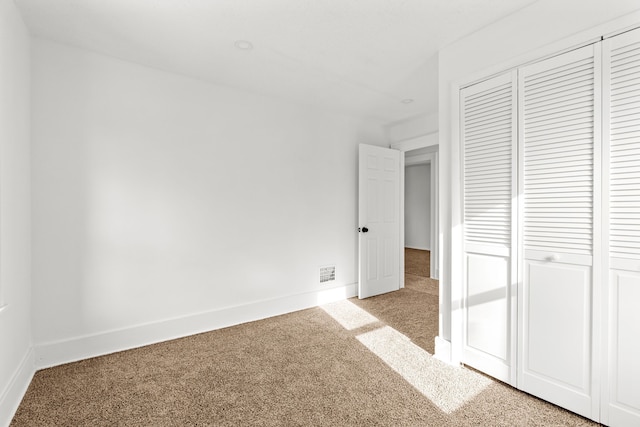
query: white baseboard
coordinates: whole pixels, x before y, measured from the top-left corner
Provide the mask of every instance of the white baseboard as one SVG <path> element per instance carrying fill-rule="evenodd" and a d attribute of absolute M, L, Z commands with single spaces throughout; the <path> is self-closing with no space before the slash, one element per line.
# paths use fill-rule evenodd
<path fill-rule="evenodd" d="M 41 369 L 156 343 L 253 321 L 314 307 L 331 302 L 352 297 L 357 295 L 357 284 L 341 286 L 254 302 L 244 305 L 225 308 L 147 324 L 134 326 L 129 328 L 53 342 L 36 344 L 35 349 L 35 369 Z"/>
<path fill-rule="evenodd" d="M 8 426 L 15 414 L 26 392 L 35 372 L 34 361 L 34 352 L 32 348 L 29 348 L 16 371 L 12 377 L 8 385 L 0 397 L 0 426 Z"/>
<path fill-rule="evenodd" d="M 419 250 L 430 251 L 430 249 L 431 248 L 408 245 L 405 244 L 405 248 Z"/>
<path fill-rule="evenodd" d="M 436 336 L 435 341 L 435 352 L 434 357 L 448 364 L 452 364 L 451 351 L 451 343 L 444 339 L 439 336 Z"/>

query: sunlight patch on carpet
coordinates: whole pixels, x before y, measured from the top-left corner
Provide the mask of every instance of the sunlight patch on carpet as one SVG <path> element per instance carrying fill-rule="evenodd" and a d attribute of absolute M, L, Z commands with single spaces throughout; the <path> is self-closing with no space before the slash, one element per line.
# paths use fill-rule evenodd
<path fill-rule="evenodd" d="M 475 372 L 450 366 L 432 357 L 423 349 L 414 344 L 405 335 L 388 326 L 362 334 L 355 337 L 371 351 L 444 412 L 450 414 L 459 409 L 467 402 L 471 400 L 491 384 L 491 380 Z"/>
<path fill-rule="evenodd" d="M 389 326 L 386 325 L 377 329 L 357 335 L 354 337 L 396 372 L 401 375 L 404 379 L 445 413 L 450 414 L 458 410 L 493 383 L 491 379 L 473 371 L 449 365 L 432 357 L 429 353 L 415 344 L 406 336 Z M 342 300 L 323 305 L 320 307 L 347 330 L 352 331 L 381 321 L 363 309 L 347 300 Z"/>
<path fill-rule="evenodd" d="M 347 300 L 343 300 L 320 306 L 322 309 L 339 323 L 347 330 L 352 330 L 360 328 L 379 321 L 379 319 L 362 309 Z"/>

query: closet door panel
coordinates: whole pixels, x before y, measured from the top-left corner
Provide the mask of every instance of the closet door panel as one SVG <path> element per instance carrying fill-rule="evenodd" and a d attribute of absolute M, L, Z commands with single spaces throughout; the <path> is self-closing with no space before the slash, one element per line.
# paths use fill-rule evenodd
<path fill-rule="evenodd" d="M 598 162 L 600 117 L 595 106 L 600 102 L 599 58 L 595 46 L 589 46 L 522 68 L 519 72 L 519 118 L 521 221 L 523 255 L 522 262 L 524 268 L 519 293 L 519 320 L 518 388 L 590 418 L 598 419 L 598 412 L 595 401 L 593 359 L 594 345 L 594 288 L 593 284 L 596 235 L 595 225 L 599 218 Z"/>
<path fill-rule="evenodd" d="M 640 30 L 635 30 L 603 41 L 603 104 L 605 129 L 604 150 L 604 163 L 609 172 L 605 176 L 605 213 L 608 219 L 605 223 L 605 260 L 608 270 L 605 341 L 608 351 L 604 354 L 605 363 L 602 368 L 607 374 L 603 389 L 603 421 L 612 426 L 640 425 L 640 200 Z"/>
<path fill-rule="evenodd" d="M 511 72 L 464 89 L 460 92 L 462 149 L 463 157 L 463 216 L 465 275 L 463 310 L 464 326 L 463 362 L 508 383 L 515 384 L 515 330 L 512 326 L 515 318 L 515 294 L 512 290 L 515 274 L 513 250 L 515 242 L 513 233 L 516 153 L 516 74 Z"/>
<path fill-rule="evenodd" d="M 610 284 L 610 329 L 616 333 L 610 337 L 610 348 L 611 354 L 609 374 L 609 398 L 610 402 L 609 415 L 609 426 L 640 425 L 639 409 L 640 403 L 640 355 L 638 303 L 640 299 L 640 272 L 633 272 L 612 270 Z"/>
<path fill-rule="evenodd" d="M 467 295 L 471 296 L 467 299 L 467 345 L 484 353 L 493 355 L 501 360 L 506 360 L 507 356 L 506 339 L 508 331 L 507 325 L 508 313 L 508 305 L 506 299 L 506 284 L 508 284 L 509 261 L 508 257 L 468 253 L 467 258 L 467 271 L 472 273 L 467 277 Z"/>
<path fill-rule="evenodd" d="M 526 286 L 524 298 L 529 302 L 526 309 L 528 317 L 527 341 L 524 346 L 529 349 L 527 372 L 528 376 L 536 376 L 542 385 L 547 381 L 562 383 L 566 389 L 588 397 L 590 385 L 590 361 L 588 357 L 591 338 L 590 315 L 591 296 L 590 287 L 590 267 L 563 263 L 553 263 L 537 261 L 528 261 L 526 265 L 526 282 L 535 286 Z M 538 391 L 544 393 L 547 389 L 543 387 Z"/>

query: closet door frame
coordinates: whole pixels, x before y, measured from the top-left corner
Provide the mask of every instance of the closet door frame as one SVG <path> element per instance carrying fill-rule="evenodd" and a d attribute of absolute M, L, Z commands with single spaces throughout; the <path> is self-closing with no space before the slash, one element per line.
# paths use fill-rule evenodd
<path fill-rule="evenodd" d="M 449 239 L 445 233 L 442 250 L 449 251 L 450 256 L 443 255 L 442 287 L 450 289 L 443 302 L 445 329 L 450 331 L 441 347 L 440 358 L 455 365 L 462 363 L 463 321 L 461 311 L 463 287 L 464 243 L 460 225 L 462 217 L 462 161 L 461 120 L 459 104 L 460 91 L 464 88 L 486 80 L 494 76 L 574 50 L 626 33 L 640 27 L 640 11 L 592 27 L 581 32 L 539 47 L 513 55 L 483 68 L 463 74 L 452 80 L 444 106 L 450 117 L 449 127 L 441 132 L 443 162 L 450 165 L 450 212 L 444 207 L 442 219 L 450 215 Z M 601 304 L 593 309 L 598 311 L 601 322 L 594 331 L 593 342 L 600 344 L 600 351 L 593 354 L 593 367 L 600 370 L 599 380 L 594 378 L 594 386 L 599 386 L 600 406 L 596 409 L 598 399 L 594 399 L 594 413 L 599 414 L 601 422 L 609 425 L 616 420 L 609 418 L 609 409 L 610 379 L 606 377 L 610 371 L 610 358 L 609 341 L 613 332 L 608 330 L 610 314 L 608 305 L 612 290 L 610 281 L 607 227 L 602 227 L 602 244 L 599 258 L 600 270 L 599 275 L 593 274 L 593 280 L 601 282 L 600 291 Z M 601 210 L 603 222 L 608 220 L 608 195 L 607 180 L 608 166 L 605 154 L 607 139 L 606 117 L 603 117 L 602 136 L 602 185 Z M 606 76 L 602 76 L 603 86 L 607 84 Z M 607 72 L 603 63 L 602 71 Z M 443 184 L 446 188 L 446 175 Z M 523 246 L 519 240 L 518 247 Z"/>

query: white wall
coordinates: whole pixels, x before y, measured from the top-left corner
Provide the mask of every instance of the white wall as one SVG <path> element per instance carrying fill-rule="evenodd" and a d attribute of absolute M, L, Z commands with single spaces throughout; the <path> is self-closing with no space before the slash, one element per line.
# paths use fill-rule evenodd
<path fill-rule="evenodd" d="M 459 175 L 459 149 L 457 135 L 457 99 L 459 86 L 473 81 L 579 44 L 595 40 L 606 32 L 640 23 L 640 14 L 628 15 L 640 7 L 637 0 L 563 0 L 539 0 L 530 6 L 447 47 L 439 53 L 439 119 L 441 204 L 440 209 L 440 226 L 443 231 L 443 270 L 441 274 L 443 301 L 441 323 L 443 340 L 451 340 L 451 334 L 461 334 L 461 329 L 456 326 L 452 331 L 452 317 L 454 325 L 461 325 L 459 309 L 462 265 L 460 259 L 451 256 L 459 246 L 461 239 L 460 215 L 457 208 L 460 182 Z"/>
<path fill-rule="evenodd" d="M 390 143 L 395 143 L 438 132 L 438 112 L 432 112 L 434 113 L 425 114 L 405 120 L 385 125 Z"/>
<path fill-rule="evenodd" d="M 405 247 L 426 250 L 431 250 L 431 203 L 430 199 L 431 195 L 431 165 L 427 163 L 415 165 L 405 167 Z"/>
<path fill-rule="evenodd" d="M 265 316 L 299 308 L 287 302 L 295 295 L 311 295 L 327 287 L 319 285 L 319 266 L 337 265 L 337 287 L 357 283 L 357 143 L 386 144 L 381 126 L 175 75 L 43 40 L 33 40 L 33 131 L 34 333 L 38 366 L 46 366 L 72 359 Z M 171 319 L 189 319 L 173 330 Z M 275 301 L 282 303 L 271 311 L 261 309 Z M 165 321 L 169 323 L 155 329 L 147 327 Z"/>
<path fill-rule="evenodd" d="M 30 187 L 29 134 L 29 73 L 29 35 L 12 0 L 0 0 L 0 308 L 0 425 L 8 424 L 33 374 L 33 359 L 31 354 L 30 287 Z"/>

